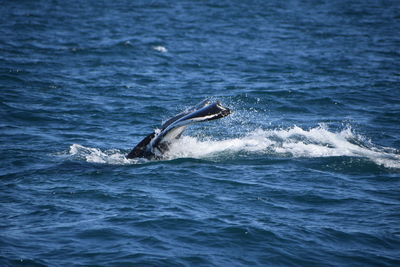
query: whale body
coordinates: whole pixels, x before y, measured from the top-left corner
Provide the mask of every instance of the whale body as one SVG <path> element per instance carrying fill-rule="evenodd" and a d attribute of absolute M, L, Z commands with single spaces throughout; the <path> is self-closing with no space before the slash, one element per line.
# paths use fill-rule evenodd
<path fill-rule="evenodd" d="M 182 112 L 168 120 L 162 125 L 160 130 L 155 131 L 147 136 L 133 148 L 126 158 L 130 159 L 133 158 L 139 158 L 158 159 L 162 158 L 164 153 L 169 150 L 169 145 L 175 140 L 180 138 L 185 129 L 191 124 L 201 122 L 219 119 L 227 116 L 233 112 L 230 109 L 223 106 L 219 101 L 213 102 L 209 100 L 204 100 L 197 105 Z"/>

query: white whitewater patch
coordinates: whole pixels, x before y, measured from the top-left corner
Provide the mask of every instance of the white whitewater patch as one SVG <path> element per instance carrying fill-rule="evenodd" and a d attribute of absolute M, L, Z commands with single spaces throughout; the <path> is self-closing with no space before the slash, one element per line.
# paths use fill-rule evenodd
<path fill-rule="evenodd" d="M 317 127 L 306 130 L 296 126 L 286 129 L 265 130 L 261 129 L 253 131 L 242 137 L 219 140 L 205 139 L 201 140 L 195 137 L 185 136 L 175 142 L 170 146 L 170 150 L 166 154 L 166 159 L 189 158 L 208 158 L 218 156 L 221 154 L 232 154 L 243 152 L 252 154 L 271 155 L 299 158 L 299 157 L 310 158 L 342 156 L 357 157 L 369 159 L 377 164 L 390 168 L 400 168 L 400 156 L 399 152 L 392 148 L 377 147 L 363 137 L 354 133 L 350 127 L 338 132 L 329 131 L 325 126 L 322 125 Z M 117 149 L 107 150 L 103 151 L 97 148 L 90 148 L 76 144 L 70 146 L 69 154 L 82 159 L 88 162 L 112 164 L 134 164 L 148 162 L 146 159 L 125 159 L 125 153 Z"/>
<path fill-rule="evenodd" d="M 164 53 L 168 52 L 167 48 L 163 46 L 153 46 L 152 48 L 157 51 L 163 53 Z"/>
<path fill-rule="evenodd" d="M 95 163 L 102 163 L 119 165 L 128 164 L 133 164 L 143 162 L 146 160 L 141 161 L 137 159 L 126 159 L 126 154 L 116 149 L 107 150 L 103 151 L 97 148 L 93 148 L 87 147 L 77 144 L 70 145 L 69 155 L 82 159 L 88 162 Z"/>
<path fill-rule="evenodd" d="M 227 153 L 244 152 L 274 155 L 281 155 L 298 158 L 299 157 L 309 158 L 324 157 L 343 156 L 367 158 L 379 165 L 391 168 L 400 168 L 400 154 L 391 148 L 377 148 L 367 140 L 361 136 L 353 133 L 350 127 L 338 132 L 331 132 L 324 125 L 307 130 L 295 126 L 288 129 L 272 130 L 265 130 L 259 129 L 252 132 L 243 137 L 217 141 L 213 140 L 206 140 L 202 141 L 193 137 L 185 136 L 173 144 L 167 154 L 167 158 L 202 158 L 225 152 Z"/>

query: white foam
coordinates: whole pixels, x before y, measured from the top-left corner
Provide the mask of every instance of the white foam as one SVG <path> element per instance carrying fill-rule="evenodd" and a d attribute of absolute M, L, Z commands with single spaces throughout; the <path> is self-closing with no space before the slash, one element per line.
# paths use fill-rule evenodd
<path fill-rule="evenodd" d="M 217 157 L 221 154 L 227 153 L 232 154 L 242 152 L 269 155 L 274 155 L 299 158 L 297 157 L 312 158 L 321 157 L 344 156 L 366 158 L 380 165 L 391 168 L 400 168 L 400 155 L 395 149 L 379 147 L 375 146 L 363 137 L 356 134 L 349 128 L 336 132 L 328 130 L 326 126 L 320 124 L 320 126 L 306 130 L 296 126 L 285 129 L 278 129 L 268 130 L 258 129 L 249 133 L 242 137 L 222 140 L 214 140 L 210 138 L 205 138 L 201 139 L 189 136 L 184 136 L 175 142 L 170 146 L 170 150 L 166 154 L 166 159 L 187 158 L 198 158 Z M 91 148 L 76 144 L 70 146 L 69 154 L 85 160 L 89 162 L 115 164 L 133 164 L 147 162 L 146 160 L 125 159 L 125 153 L 115 149 L 103 151 L 97 148 Z"/>
<path fill-rule="evenodd" d="M 266 154 L 279 154 L 292 157 L 301 157 L 310 158 L 321 157 L 344 156 L 367 158 L 379 165 L 394 168 L 400 168 L 400 155 L 390 148 L 378 148 L 374 146 L 363 137 L 352 132 L 351 128 L 347 128 L 339 132 L 333 132 L 328 130 L 325 126 L 321 126 L 306 130 L 296 126 L 287 129 L 271 130 L 265 130 L 259 129 L 249 133 L 243 137 L 216 141 L 214 140 L 199 140 L 193 137 L 185 136 L 173 144 L 167 154 L 168 158 L 179 158 L 183 157 L 200 158 L 214 155 L 218 153 L 229 152 L 246 152 Z M 388 153 L 384 150 L 392 150 Z"/>
<path fill-rule="evenodd" d="M 132 159 L 127 159 L 124 153 L 119 150 L 115 149 L 107 150 L 103 151 L 97 148 L 93 148 L 87 147 L 77 144 L 70 145 L 69 153 L 70 155 L 83 159 L 88 162 L 97 163 L 117 164 L 117 165 L 138 163 L 140 160 Z"/>
<path fill-rule="evenodd" d="M 167 48 L 163 46 L 153 46 L 153 49 L 159 52 L 164 53 L 168 52 Z"/>

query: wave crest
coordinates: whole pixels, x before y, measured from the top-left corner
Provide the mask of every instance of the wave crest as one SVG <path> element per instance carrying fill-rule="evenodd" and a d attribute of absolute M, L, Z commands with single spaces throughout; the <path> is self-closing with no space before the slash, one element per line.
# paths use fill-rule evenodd
<path fill-rule="evenodd" d="M 354 133 L 351 128 L 347 128 L 339 132 L 333 132 L 328 130 L 325 126 L 322 125 L 311 129 L 305 130 L 297 126 L 292 127 L 288 129 L 268 130 L 258 129 L 240 138 L 236 138 L 217 141 L 213 140 L 205 140 L 201 141 L 194 137 L 186 136 L 174 143 L 167 154 L 168 158 L 176 158 L 187 157 L 200 158 L 223 152 L 245 152 L 296 157 L 314 158 L 319 157 L 328 157 L 343 156 L 367 158 L 379 165 L 392 168 L 400 168 L 400 156 L 393 148 L 377 148 L 362 136 Z"/>
<path fill-rule="evenodd" d="M 73 156 L 91 163 L 98 163 L 115 164 L 119 165 L 124 164 L 129 164 L 138 163 L 140 160 L 130 159 L 126 158 L 124 153 L 117 149 L 113 149 L 102 151 L 101 149 L 95 148 L 86 147 L 78 144 L 74 144 L 70 146 L 69 155 Z"/>
<path fill-rule="evenodd" d="M 170 146 L 170 150 L 166 154 L 166 159 L 189 158 L 207 158 L 214 157 L 228 153 L 232 154 L 243 152 L 254 154 L 271 155 L 300 158 L 335 157 L 342 156 L 366 158 L 378 164 L 390 168 L 400 168 L 400 155 L 394 148 L 379 148 L 362 136 L 354 133 L 350 127 L 337 132 L 329 131 L 325 125 L 320 126 L 306 130 L 296 126 L 286 129 L 278 129 L 268 130 L 258 129 L 251 132 L 242 137 L 219 140 L 214 140 L 210 138 L 199 138 L 188 136 L 184 136 L 175 142 Z M 69 154 L 85 160 L 89 162 L 115 164 L 134 164 L 147 162 L 147 160 L 137 159 L 125 159 L 125 153 L 120 150 L 116 149 L 107 150 L 103 151 L 97 148 L 91 148 L 76 144 L 70 146 Z"/>

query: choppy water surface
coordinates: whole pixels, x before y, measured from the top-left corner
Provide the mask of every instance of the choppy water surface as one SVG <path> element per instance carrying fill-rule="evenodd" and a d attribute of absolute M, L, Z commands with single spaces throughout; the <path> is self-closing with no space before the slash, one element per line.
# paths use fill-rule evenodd
<path fill-rule="evenodd" d="M 398 266 L 400 262 L 400 52 L 400 5 L 398 1 L 336 1 L 4 1 L 0 7 L 0 142 L 1 156 L 0 183 L 0 266 L 120 266 L 124 265 L 187 266 L 319 265 L 324 266 Z M 126 159 L 125 156 L 136 143 L 170 117 L 206 98 L 221 101 L 235 112 L 225 119 L 192 126 L 178 142 L 174 143 L 164 160 Z"/>

